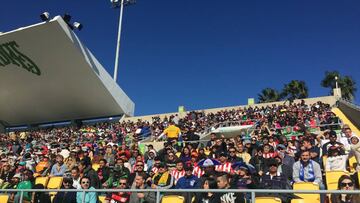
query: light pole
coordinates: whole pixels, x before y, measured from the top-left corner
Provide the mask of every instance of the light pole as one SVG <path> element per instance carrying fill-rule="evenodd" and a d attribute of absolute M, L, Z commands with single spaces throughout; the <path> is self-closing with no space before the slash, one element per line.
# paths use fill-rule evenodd
<path fill-rule="evenodd" d="M 113 6 L 113 7 L 117 8 L 120 7 L 119 24 L 118 29 L 118 33 L 116 51 L 115 61 L 114 70 L 114 74 L 113 78 L 116 83 L 117 80 L 118 64 L 119 60 L 120 42 L 121 36 L 122 20 L 123 14 L 123 10 L 124 6 L 133 4 L 137 1 L 133 0 L 110 0 Z"/>
<path fill-rule="evenodd" d="M 335 76 L 335 85 L 336 87 L 334 88 L 338 89 L 338 76 Z"/>

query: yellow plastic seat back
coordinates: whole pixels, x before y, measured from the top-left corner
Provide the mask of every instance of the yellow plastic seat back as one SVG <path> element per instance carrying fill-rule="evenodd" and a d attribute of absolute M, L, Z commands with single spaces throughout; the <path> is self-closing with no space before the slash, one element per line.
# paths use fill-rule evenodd
<path fill-rule="evenodd" d="M 320 189 L 318 184 L 310 182 L 301 182 L 299 183 L 294 183 L 293 185 L 293 189 L 296 190 L 318 190 Z M 293 195 L 295 195 L 307 201 L 316 203 L 317 202 L 319 203 L 320 201 L 320 195 L 318 194 L 311 194 L 297 193 Z"/>
<path fill-rule="evenodd" d="M 355 157 L 356 156 L 354 156 L 350 158 L 349 161 L 350 172 L 355 172 L 356 170 L 357 161 Z"/>
<path fill-rule="evenodd" d="M 344 175 L 349 175 L 347 171 L 328 171 L 325 173 L 326 181 L 327 190 L 337 190 L 338 185 L 338 181 L 341 176 Z"/>
<path fill-rule="evenodd" d="M 9 196 L 6 194 L 1 194 L 0 197 L 0 202 L 3 203 L 7 203 L 9 199 Z"/>
<path fill-rule="evenodd" d="M 62 185 L 63 177 L 51 177 L 49 180 L 48 185 L 47 183 L 47 188 L 50 189 L 60 189 Z"/>
<path fill-rule="evenodd" d="M 280 203 L 282 202 L 280 198 L 272 197 L 256 197 L 255 199 L 255 203 Z"/>
<path fill-rule="evenodd" d="M 185 198 L 181 196 L 175 195 L 167 195 L 163 197 L 161 201 L 161 203 L 183 203 L 185 202 Z"/>
<path fill-rule="evenodd" d="M 100 203 L 105 203 L 105 200 L 106 196 L 98 196 Z"/>
<path fill-rule="evenodd" d="M 96 171 L 100 168 L 100 164 L 94 163 L 93 165 L 92 163 L 92 168 Z"/>
<path fill-rule="evenodd" d="M 293 199 L 292 198 L 291 203 L 312 203 L 312 200 L 298 199 Z"/>
<path fill-rule="evenodd" d="M 35 186 L 37 184 L 41 184 L 46 188 L 48 183 L 49 177 L 37 177 L 35 180 Z"/>

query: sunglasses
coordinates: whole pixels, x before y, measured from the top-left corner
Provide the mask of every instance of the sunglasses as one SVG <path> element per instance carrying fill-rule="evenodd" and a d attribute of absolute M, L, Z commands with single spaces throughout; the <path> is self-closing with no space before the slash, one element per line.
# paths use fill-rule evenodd
<path fill-rule="evenodd" d="M 126 183 L 119 183 L 119 185 L 126 185 Z"/>
<path fill-rule="evenodd" d="M 145 165 L 136 165 L 138 168 L 139 166 L 143 167 Z"/>
<path fill-rule="evenodd" d="M 89 184 L 89 182 L 85 181 L 87 182 L 83 181 L 85 182 L 81 182 L 81 184 Z"/>
<path fill-rule="evenodd" d="M 343 187 L 349 186 L 350 187 L 354 186 L 354 183 L 350 182 L 351 183 L 341 183 L 340 186 Z"/>

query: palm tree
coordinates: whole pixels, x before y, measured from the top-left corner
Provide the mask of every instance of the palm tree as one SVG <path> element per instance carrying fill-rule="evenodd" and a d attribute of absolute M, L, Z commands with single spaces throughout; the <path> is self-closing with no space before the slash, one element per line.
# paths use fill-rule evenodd
<path fill-rule="evenodd" d="M 266 88 L 262 90 L 260 94 L 258 94 L 258 99 L 259 103 L 263 103 L 279 101 L 280 99 L 280 95 L 278 91 L 272 88 Z"/>
<path fill-rule="evenodd" d="M 291 101 L 295 100 L 296 99 L 300 99 L 307 98 L 308 96 L 308 86 L 307 88 L 305 81 L 293 80 L 286 84 L 285 84 L 281 94 L 281 98 L 290 100 Z"/>
<path fill-rule="evenodd" d="M 336 79 L 335 79 L 337 76 L 338 85 L 341 90 L 342 98 L 349 100 L 353 100 L 355 95 L 355 93 L 357 90 L 356 86 L 356 82 L 349 76 L 341 76 L 338 71 L 327 71 L 326 70 L 324 79 L 321 82 L 321 86 L 326 87 L 324 88 L 328 88 L 332 89 L 330 91 L 331 96 L 333 93 L 333 89 L 336 88 Z"/>

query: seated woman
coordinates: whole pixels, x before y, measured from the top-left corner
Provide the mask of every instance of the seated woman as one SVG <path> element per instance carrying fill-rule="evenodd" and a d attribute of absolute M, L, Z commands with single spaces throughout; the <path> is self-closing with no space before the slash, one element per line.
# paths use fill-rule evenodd
<path fill-rule="evenodd" d="M 351 203 L 360 202 L 360 195 L 358 194 L 332 194 L 331 197 L 331 202 L 334 203 Z M 338 190 L 355 190 L 354 181 L 350 176 L 346 175 L 342 175 L 339 179 L 338 184 Z"/>
<path fill-rule="evenodd" d="M 195 200 L 194 202 L 197 203 L 216 203 L 220 202 L 220 198 L 219 193 L 213 193 L 210 192 L 206 193 L 196 193 Z M 206 189 L 204 190 L 211 189 L 218 189 L 217 183 L 216 179 L 212 178 L 213 177 L 209 177 L 207 178 L 206 178 L 201 188 Z"/>

